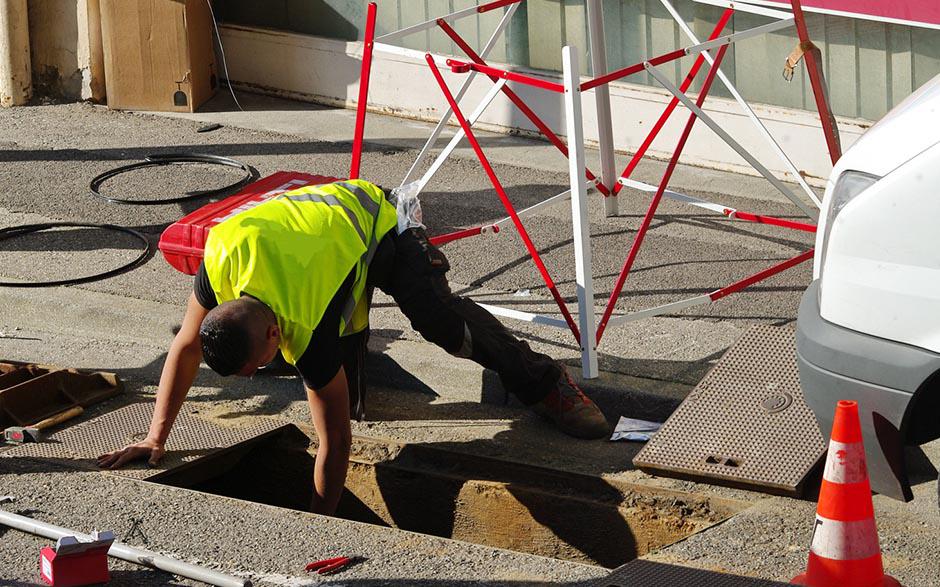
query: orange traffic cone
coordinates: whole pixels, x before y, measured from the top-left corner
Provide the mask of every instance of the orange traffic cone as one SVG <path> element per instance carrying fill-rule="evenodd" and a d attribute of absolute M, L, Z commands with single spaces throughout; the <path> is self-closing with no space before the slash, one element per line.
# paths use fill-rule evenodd
<path fill-rule="evenodd" d="M 818 503 L 815 527 L 806 572 L 794 578 L 790 583 L 812 587 L 900 587 L 898 581 L 884 574 L 873 508 L 857 405 L 855 401 L 839 401 L 837 405 Z"/>

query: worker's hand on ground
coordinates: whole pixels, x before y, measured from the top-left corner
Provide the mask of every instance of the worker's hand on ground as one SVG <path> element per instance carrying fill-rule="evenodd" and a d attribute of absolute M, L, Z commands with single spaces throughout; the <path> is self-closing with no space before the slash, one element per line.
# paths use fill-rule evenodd
<path fill-rule="evenodd" d="M 162 443 L 150 439 L 146 439 L 137 443 L 129 445 L 121 449 L 99 456 L 97 460 L 97 465 L 102 468 L 113 469 L 117 469 L 131 462 L 139 460 L 147 459 L 149 465 L 156 465 L 165 453 L 165 449 Z"/>

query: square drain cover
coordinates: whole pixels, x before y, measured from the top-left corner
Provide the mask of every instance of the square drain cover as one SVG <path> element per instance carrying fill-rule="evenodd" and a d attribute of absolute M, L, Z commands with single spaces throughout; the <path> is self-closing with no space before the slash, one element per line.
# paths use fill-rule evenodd
<path fill-rule="evenodd" d="M 54 433 L 38 443 L 23 444 L 0 452 L 0 457 L 29 457 L 58 462 L 71 467 L 92 470 L 98 469 L 95 463 L 98 456 L 145 438 L 148 432 L 154 405 L 151 401 L 129 405 L 96 418 Z M 199 417 L 185 406 L 178 415 L 166 445 L 167 453 L 155 468 L 139 463 L 109 473 L 141 479 L 147 479 L 172 469 L 177 469 L 204 457 L 219 453 L 245 441 L 252 440 L 293 425 L 272 419 L 254 418 L 249 425 L 225 427 Z"/>
<path fill-rule="evenodd" d="M 633 460 L 634 465 L 644 471 L 660 475 L 715 483 L 792 496 L 802 496 L 804 482 L 825 453 L 826 445 L 813 414 L 804 401 L 799 382 L 795 350 L 795 337 L 793 329 L 760 325 L 752 327 L 724 355 Z"/>

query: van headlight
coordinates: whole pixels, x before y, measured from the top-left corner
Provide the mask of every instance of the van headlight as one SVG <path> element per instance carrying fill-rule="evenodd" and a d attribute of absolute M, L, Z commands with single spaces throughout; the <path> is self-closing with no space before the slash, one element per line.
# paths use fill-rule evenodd
<path fill-rule="evenodd" d="M 853 199 L 882 178 L 878 176 L 862 172 L 849 170 L 842 173 L 835 184 L 826 214 L 826 225 L 820 253 L 820 278 L 825 266 L 825 258 L 827 253 L 829 237 L 836 218 L 843 208 Z"/>

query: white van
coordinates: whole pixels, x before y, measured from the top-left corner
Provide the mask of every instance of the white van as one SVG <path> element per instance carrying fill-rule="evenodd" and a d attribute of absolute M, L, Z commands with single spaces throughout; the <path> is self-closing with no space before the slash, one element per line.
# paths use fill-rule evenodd
<path fill-rule="evenodd" d="M 873 126 L 837 162 L 827 183 L 816 239 L 813 282 L 803 296 L 797 322 L 797 352 L 802 390 L 827 439 L 837 399 L 858 401 L 872 489 L 903 501 L 912 499 L 902 446 L 923 444 L 940 436 L 940 75 L 927 83 Z"/>

